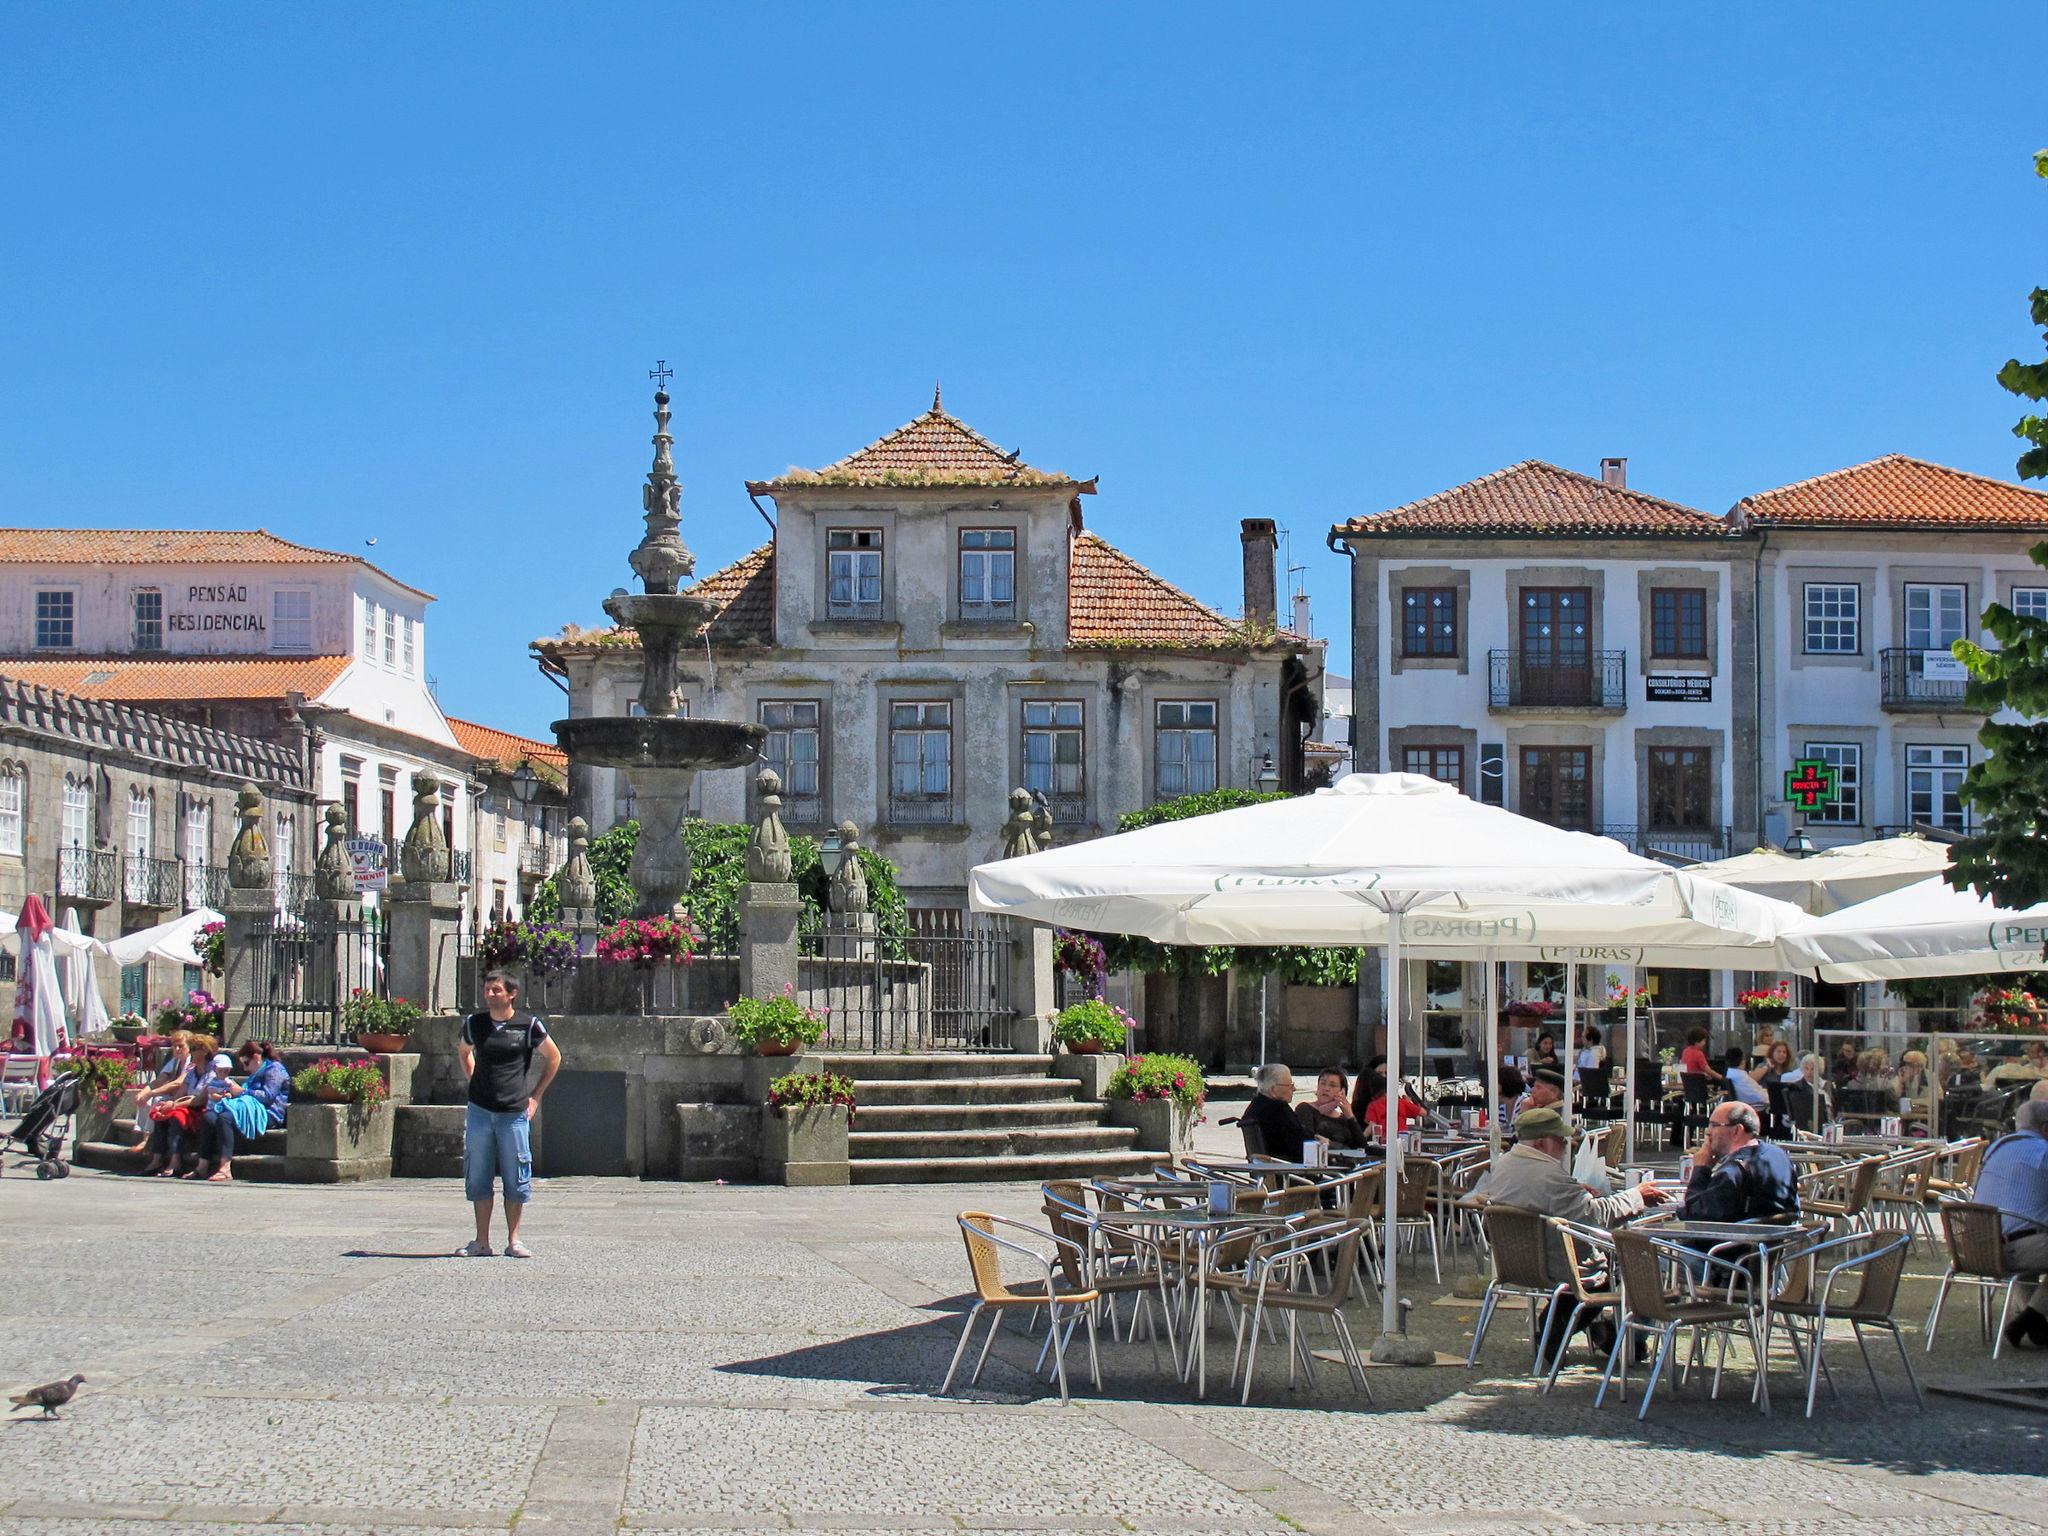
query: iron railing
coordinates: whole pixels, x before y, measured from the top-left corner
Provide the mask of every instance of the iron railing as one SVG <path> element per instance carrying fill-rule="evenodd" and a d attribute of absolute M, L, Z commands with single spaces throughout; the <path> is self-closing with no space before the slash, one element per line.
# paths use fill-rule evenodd
<path fill-rule="evenodd" d="M 1010 978 L 1010 933 L 1004 921 L 986 915 L 949 910 L 911 911 L 908 934 L 882 934 L 837 913 L 805 931 L 800 938 L 799 988 L 807 1005 L 829 1010 L 824 1049 L 861 1052 L 1004 1051 L 1011 1049 L 1013 1017 Z"/>
<path fill-rule="evenodd" d="M 284 870 L 273 872 L 272 883 L 276 906 L 281 913 L 296 914 L 305 912 L 313 904 L 316 893 L 316 884 L 313 875 Z"/>
<path fill-rule="evenodd" d="M 1637 854 L 1680 865 L 1714 860 L 1728 856 L 1731 839 L 1730 828 L 1724 827 L 1664 828 L 1610 824 L 1601 829 L 1601 835 L 1620 841 Z"/>
<path fill-rule="evenodd" d="M 888 821 L 896 825 L 950 825 L 956 820 L 951 796 L 902 796 L 890 795 L 888 802 Z"/>
<path fill-rule="evenodd" d="M 1043 792 L 1035 795 L 1034 807 L 1038 800 L 1042 800 L 1055 825 L 1068 826 L 1084 824 L 1087 820 L 1087 797 L 1085 793 L 1058 794 Z"/>
<path fill-rule="evenodd" d="M 474 862 L 472 853 L 468 850 L 450 849 L 450 881 L 456 884 L 466 885 L 472 883 L 474 872 Z"/>
<path fill-rule="evenodd" d="M 141 908 L 166 909 L 179 907 L 182 895 L 182 867 L 178 861 L 128 853 L 122 860 L 122 889 L 124 905 Z"/>
<path fill-rule="evenodd" d="M 342 1020 L 342 1008 L 357 990 L 375 996 L 388 996 L 389 933 L 374 908 L 356 918 L 337 921 L 331 914 L 282 915 L 256 924 L 253 929 L 252 1001 L 246 1016 L 249 1035 L 254 1039 L 288 1045 L 335 1046 L 352 1042 Z"/>
<path fill-rule="evenodd" d="M 201 907 L 222 910 L 226 904 L 229 881 L 226 867 L 186 862 L 182 864 L 181 886 L 184 910 L 191 911 Z"/>
<path fill-rule="evenodd" d="M 521 874 L 544 877 L 550 870 L 550 851 L 546 843 L 541 841 L 525 841 L 520 843 L 518 850 L 518 869 Z"/>
<path fill-rule="evenodd" d="M 1879 650 L 1882 708 L 1900 711 L 1955 709 L 1963 704 L 1968 680 L 1961 673 L 1961 664 L 1945 650 L 1924 650 L 1899 647 Z"/>
<path fill-rule="evenodd" d="M 1622 711 L 1625 707 L 1626 652 L 1620 651 L 1589 652 L 1575 661 L 1560 663 L 1552 653 L 1535 653 L 1519 650 L 1493 650 L 1489 652 L 1490 708 L 1495 710 L 1525 708 Z"/>
<path fill-rule="evenodd" d="M 119 893 L 119 857 L 113 849 L 64 846 L 58 850 L 57 893 L 61 901 L 104 906 L 116 900 Z"/>

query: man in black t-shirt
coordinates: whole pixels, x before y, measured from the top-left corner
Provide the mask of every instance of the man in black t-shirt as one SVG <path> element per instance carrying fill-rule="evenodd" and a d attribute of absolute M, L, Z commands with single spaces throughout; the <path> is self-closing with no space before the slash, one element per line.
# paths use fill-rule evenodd
<path fill-rule="evenodd" d="M 466 1194 L 474 1206 L 476 1238 L 458 1251 L 458 1256 L 489 1257 L 495 1181 L 503 1184 L 507 1232 L 506 1257 L 532 1258 L 519 1236 L 521 1218 L 531 1193 L 530 1121 L 561 1062 L 560 1050 L 538 1018 L 517 1008 L 517 979 L 503 969 L 492 969 L 484 979 L 485 1009 L 466 1018 L 457 1051 L 469 1081 L 464 1156 Z"/>

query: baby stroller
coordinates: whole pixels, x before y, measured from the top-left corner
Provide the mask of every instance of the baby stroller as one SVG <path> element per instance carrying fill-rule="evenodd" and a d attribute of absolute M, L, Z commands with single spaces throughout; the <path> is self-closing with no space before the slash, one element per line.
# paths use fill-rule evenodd
<path fill-rule="evenodd" d="M 61 1179 L 69 1176 L 70 1166 L 62 1157 L 80 1101 L 80 1084 L 76 1077 L 66 1073 L 37 1095 L 11 1133 L 0 1133 L 0 1147 L 11 1142 L 33 1162 L 39 1179 Z"/>

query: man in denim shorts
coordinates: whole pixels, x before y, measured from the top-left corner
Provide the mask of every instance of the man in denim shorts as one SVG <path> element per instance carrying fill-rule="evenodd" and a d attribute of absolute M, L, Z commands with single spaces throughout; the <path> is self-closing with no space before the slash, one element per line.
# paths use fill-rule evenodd
<path fill-rule="evenodd" d="M 520 1222 L 531 1192 L 530 1122 L 561 1062 L 560 1050 L 538 1018 L 517 1008 L 518 981 L 509 972 L 493 968 L 484 979 L 485 1010 L 467 1017 L 457 1049 L 469 1081 L 464 1154 L 465 1188 L 475 1212 L 476 1238 L 457 1252 L 459 1256 L 490 1257 L 490 1229 L 494 1204 L 494 1179 L 503 1183 L 508 1242 L 505 1256 L 525 1259 L 533 1256 L 519 1238 Z"/>

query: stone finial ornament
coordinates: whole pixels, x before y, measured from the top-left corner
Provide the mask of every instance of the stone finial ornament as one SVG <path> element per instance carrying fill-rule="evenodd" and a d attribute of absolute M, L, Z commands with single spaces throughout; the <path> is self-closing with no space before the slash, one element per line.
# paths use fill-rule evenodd
<path fill-rule="evenodd" d="M 781 820 L 780 777 L 771 769 L 763 768 L 757 776 L 756 783 L 760 807 L 759 821 L 750 834 L 746 862 L 746 877 L 751 883 L 787 884 L 791 878 L 792 864 L 788 836 Z"/>
<path fill-rule="evenodd" d="M 1003 827 L 1003 858 L 1009 858 L 1031 854 L 1039 851 L 1031 793 L 1020 786 L 1012 790 L 1008 798 L 1010 814 Z"/>
<path fill-rule="evenodd" d="M 588 858 L 588 825 L 583 817 L 571 817 L 567 827 L 569 846 L 568 857 L 557 877 L 557 886 L 560 908 L 565 911 L 581 911 L 595 909 L 597 902 L 596 879 Z"/>
<path fill-rule="evenodd" d="M 675 594 L 681 582 L 694 572 L 694 558 L 681 541 L 679 533 L 681 488 L 676 475 L 672 454 L 670 397 L 664 389 L 655 394 L 657 432 L 654 437 L 655 454 L 642 495 L 646 531 L 641 543 L 629 557 L 629 563 L 642 580 L 644 592 L 651 594 Z"/>
<path fill-rule="evenodd" d="M 870 894 L 863 865 L 859 857 L 859 829 L 851 819 L 840 822 L 838 829 L 843 853 L 842 861 L 830 880 L 830 909 L 845 914 L 867 913 L 870 909 Z"/>
<path fill-rule="evenodd" d="M 236 811 L 240 826 L 229 853 L 228 865 L 230 886 L 236 889 L 269 889 L 273 880 L 271 855 L 263 828 L 264 802 L 261 793 L 253 783 L 245 783 L 236 798 Z"/>
<path fill-rule="evenodd" d="M 407 885 L 424 885 L 447 882 L 451 878 L 452 860 L 439 815 L 441 782 L 430 775 L 416 775 L 412 782 L 414 818 L 402 844 L 401 867 Z"/>
<path fill-rule="evenodd" d="M 346 812 L 338 803 L 325 810 L 325 841 L 314 865 L 315 897 L 322 900 L 356 900 L 357 894 L 354 885 L 353 867 L 345 843 L 348 833 Z"/>

